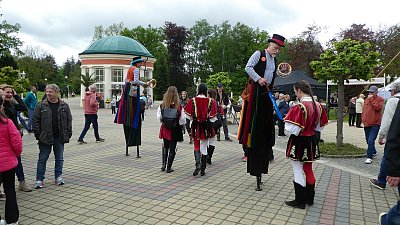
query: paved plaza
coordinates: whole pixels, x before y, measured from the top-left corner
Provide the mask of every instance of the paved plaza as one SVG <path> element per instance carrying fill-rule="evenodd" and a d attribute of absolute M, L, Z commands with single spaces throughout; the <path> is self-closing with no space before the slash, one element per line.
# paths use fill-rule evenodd
<path fill-rule="evenodd" d="M 284 157 L 284 145 L 286 138 L 277 137 L 277 145 L 274 149 L 275 153 L 275 160 L 270 166 L 269 174 L 263 176 L 263 191 L 255 192 L 256 178 L 246 173 L 246 164 L 240 160 L 243 154 L 241 146 L 236 142 L 217 142 L 212 165 L 207 167 L 205 176 L 192 177 L 194 167 L 193 146 L 188 144 L 187 135 L 184 142 L 178 144 L 177 154 L 173 166 L 174 172 L 168 174 L 160 171 L 161 163 L 161 141 L 158 137 L 159 123 L 156 118 L 156 107 L 147 111 L 142 130 L 142 144 L 140 148 L 140 158 L 136 158 L 136 147 L 130 147 L 130 156 L 125 156 L 124 136 L 122 127 L 113 123 L 114 117 L 109 109 L 99 109 L 100 136 L 107 140 L 103 143 L 96 143 L 91 128 L 84 139 L 89 144 L 79 145 L 77 140 L 84 123 L 83 111 L 79 106 L 79 98 L 65 100 L 70 104 L 73 116 L 73 136 L 70 143 L 65 145 L 64 166 L 63 177 L 66 183 L 62 186 L 54 186 L 54 156 L 49 157 L 44 188 L 27 193 L 16 191 L 20 212 L 20 225 L 57 224 L 211 224 L 302 224 L 306 225 L 319 224 L 378 224 L 377 218 L 380 212 L 385 212 L 398 201 L 397 192 L 388 186 L 384 191 L 371 187 L 368 181 L 369 177 L 377 174 L 380 160 L 374 160 L 373 165 L 365 169 L 364 158 L 349 159 L 345 162 L 333 159 L 323 159 L 313 165 L 317 181 L 315 203 L 305 210 L 288 207 L 283 202 L 294 199 L 293 174 L 289 161 Z M 33 187 L 39 150 L 33 135 L 24 135 L 23 163 L 27 182 Z M 351 129 L 345 126 L 345 141 L 364 146 L 363 129 Z M 336 127 L 333 123 L 328 126 L 322 136 L 325 141 L 335 141 Z M 0 204 L 0 212 L 4 217 L 4 204 Z M 235 133 L 235 126 L 230 126 L 231 133 Z M 382 155 L 383 148 L 379 146 L 379 155 Z"/>

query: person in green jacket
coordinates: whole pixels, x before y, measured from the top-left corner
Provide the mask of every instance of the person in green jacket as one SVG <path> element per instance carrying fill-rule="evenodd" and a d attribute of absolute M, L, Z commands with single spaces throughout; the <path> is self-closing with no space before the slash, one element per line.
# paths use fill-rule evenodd
<path fill-rule="evenodd" d="M 38 101 L 37 99 L 37 95 L 36 94 L 37 90 L 35 86 L 31 86 L 30 90 L 31 90 L 27 95 L 24 100 L 24 102 L 28 109 L 28 132 L 31 133 L 32 131 L 32 121 L 33 113 Z"/>

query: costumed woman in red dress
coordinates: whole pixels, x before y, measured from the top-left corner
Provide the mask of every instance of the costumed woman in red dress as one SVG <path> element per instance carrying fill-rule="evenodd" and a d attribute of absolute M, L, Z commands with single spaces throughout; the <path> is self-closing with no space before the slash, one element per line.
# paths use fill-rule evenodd
<path fill-rule="evenodd" d="M 320 158 L 319 147 L 315 137 L 315 131 L 322 131 L 323 127 L 329 123 L 325 109 L 317 102 L 313 100 L 311 88 L 308 82 L 302 80 L 294 83 L 294 91 L 296 95 L 300 100 L 299 104 L 292 107 L 287 114 L 284 120 L 285 124 L 285 129 L 289 131 L 291 134 L 288 141 L 286 152 L 286 157 L 291 159 L 294 175 L 295 200 L 284 202 L 290 207 L 305 209 L 305 204 L 312 205 L 314 204 L 315 186 L 316 181 L 312 167 L 312 162 Z"/>
<path fill-rule="evenodd" d="M 186 118 L 182 112 L 182 107 L 179 103 L 179 98 L 177 88 L 171 85 L 164 94 L 163 101 L 159 107 L 157 113 L 157 118 L 162 122 L 164 109 L 168 108 L 177 109 L 177 115 L 174 128 L 169 128 L 163 123 L 161 123 L 159 135 L 159 139 L 163 139 L 162 158 L 162 164 L 161 171 L 165 171 L 165 167 L 167 169 L 166 172 L 169 173 L 173 172 L 172 165 L 175 157 L 177 146 L 177 142 L 183 141 L 182 125 L 186 124 Z"/>
<path fill-rule="evenodd" d="M 210 139 L 215 137 L 215 131 L 212 127 L 211 123 L 216 121 L 217 107 L 216 101 L 211 98 L 207 98 L 207 84 L 202 83 L 197 86 L 197 96 L 189 100 L 187 104 L 184 109 L 186 115 L 192 122 L 191 128 L 191 132 L 194 144 L 194 152 L 196 167 L 192 175 L 196 177 L 201 170 L 201 176 L 204 176 L 206 167 L 207 159 L 207 154 L 208 148 L 210 144 Z"/>
<path fill-rule="evenodd" d="M 126 77 L 125 84 L 120 101 L 119 102 L 119 106 L 114 122 L 118 124 L 123 124 L 126 143 L 126 147 L 131 146 L 137 146 L 141 145 L 141 124 L 142 124 L 140 116 L 140 85 L 149 85 L 150 82 L 145 83 L 145 82 L 140 81 L 140 67 L 144 65 L 144 60 L 140 57 L 135 57 L 132 61 Z"/>

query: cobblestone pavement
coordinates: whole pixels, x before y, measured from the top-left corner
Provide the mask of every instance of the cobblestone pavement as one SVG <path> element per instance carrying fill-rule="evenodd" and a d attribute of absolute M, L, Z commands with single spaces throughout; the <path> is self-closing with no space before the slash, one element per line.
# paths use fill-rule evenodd
<path fill-rule="evenodd" d="M 49 157 L 45 182 L 45 188 L 28 193 L 17 191 L 17 197 L 20 210 L 20 224 L 200 224 L 378 224 L 377 219 L 380 212 L 386 211 L 397 202 L 396 192 L 391 188 L 381 191 L 370 186 L 367 175 L 360 170 L 336 165 L 327 159 L 313 164 L 317 181 L 315 204 L 305 210 L 295 209 L 286 206 L 284 201 L 294 199 L 292 179 L 292 171 L 289 161 L 284 157 L 283 148 L 284 139 L 280 140 L 275 149 L 275 160 L 270 166 L 270 173 L 263 176 L 263 190 L 259 192 L 254 191 L 256 179 L 246 173 L 246 163 L 241 161 L 242 153 L 241 146 L 235 141 L 231 143 L 225 141 L 217 142 L 212 166 L 207 166 L 205 177 L 192 177 L 194 166 L 193 148 L 186 140 L 179 144 L 177 154 L 173 166 L 174 172 L 168 174 L 160 171 L 161 161 L 161 141 L 158 137 L 159 123 L 155 118 L 156 108 L 148 110 L 143 126 L 140 153 L 141 158 L 136 158 L 136 147 L 130 147 L 130 156 L 126 157 L 122 127 L 113 123 L 113 116 L 110 109 L 100 109 L 99 114 L 100 136 L 107 140 L 103 143 L 96 143 L 92 128 L 84 138 L 89 143 L 81 146 L 76 142 L 83 127 L 83 113 L 78 104 L 78 98 L 68 100 L 73 114 L 73 137 L 70 143 L 65 145 L 65 157 L 63 177 L 67 184 L 60 186 L 53 185 L 53 176 L 54 156 Z M 27 182 L 33 186 L 35 180 L 36 164 L 38 157 L 38 146 L 32 135 L 24 135 L 24 151 L 22 156 Z M 0 204 L 0 212 L 4 216 L 4 204 Z M 374 164 L 380 165 L 377 159 Z M 329 138 L 323 134 L 324 140 Z M 236 127 L 232 126 L 231 131 Z"/>

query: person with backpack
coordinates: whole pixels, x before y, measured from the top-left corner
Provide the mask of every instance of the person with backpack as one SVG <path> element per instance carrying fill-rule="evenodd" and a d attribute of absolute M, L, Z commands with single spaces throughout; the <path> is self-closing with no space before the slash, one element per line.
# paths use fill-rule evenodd
<path fill-rule="evenodd" d="M 18 224 L 19 216 L 19 211 L 17 203 L 15 188 L 15 174 L 18 163 L 17 157 L 20 157 L 22 150 L 22 139 L 20 133 L 16 127 L 11 119 L 8 119 L 4 113 L 3 103 L 4 101 L 0 95 L 0 179 L 3 183 L 3 187 L 5 194 L 6 198 L 5 211 L 5 220 L 6 221 L 0 219 L 0 224 L 4 224 L 5 221 L 7 224 Z"/>
<path fill-rule="evenodd" d="M 207 159 L 207 150 L 210 145 L 210 139 L 215 137 L 215 130 L 211 124 L 217 120 L 217 105 L 216 101 L 211 98 L 207 97 L 207 93 L 208 89 L 206 84 L 200 83 L 197 88 L 197 96 L 189 100 L 187 104 L 184 109 L 187 117 L 192 121 L 191 130 L 191 135 L 193 139 L 194 145 L 194 152 L 196 167 L 193 173 L 193 176 L 197 176 L 200 172 L 200 176 L 204 176 L 206 167 Z"/>
<path fill-rule="evenodd" d="M 171 85 L 164 94 L 162 103 L 158 108 L 157 115 L 157 119 L 159 119 L 161 123 L 159 135 L 159 139 L 163 139 L 162 156 L 162 164 L 161 171 L 165 171 L 169 173 L 173 172 L 172 165 L 175 157 L 177 146 L 177 142 L 183 141 L 183 135 L 181 126 L 186 123 L 186 119 L 182 111 L 182 107 L 179 103 L 179 98 L 177 88 Z"/>

